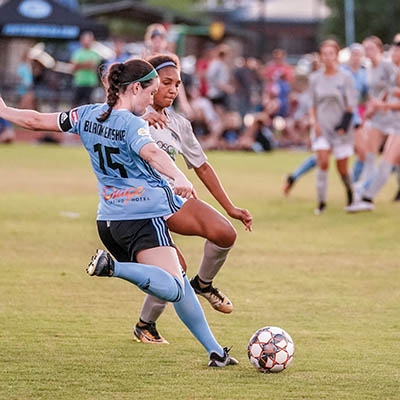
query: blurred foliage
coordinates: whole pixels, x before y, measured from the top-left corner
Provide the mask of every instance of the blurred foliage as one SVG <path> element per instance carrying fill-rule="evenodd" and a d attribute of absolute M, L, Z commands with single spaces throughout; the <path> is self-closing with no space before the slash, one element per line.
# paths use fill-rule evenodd
<path fill-rule="evenodd" d="M 397 23 L 400 19 L 400 2 L 392 1 L 362 0 L 354 0 L 355 36 L 356 41 L 361 42 L 366 36 L 375 35 L 381 38 L 384 43 L 390 43 L 396 33 L 400 30 Z M 327 6 L 331 9 L 331 13 L 323 25 L 321 34 L 323 39 L 330 37 L 336 38 L 341 45 L 345 45 L 345 0 L 326 0 Z"/>
<path fill-rule="evenodd" d="M 105 23 L 109 28 L 112 36 L 120 36 L 132 39 L 133 40 L 142 40 L 146 28 L 148 24 L 141 21 L 135 21 L 134 24 L 130 21 L 116 17 L 108 17 L 100 17 L 98 21 Z M 136 2 L 159 8 L 165 11 L 166 21 L 172 18 L 168 17 L 168 13 L 177 13 L 184 16 L 191 17 L 198 15 L 199 13 L 197 5 L 203 2 L 196 0 L 170 0 L 167 2 L 164 0 L 150 0 L 148 1 L 140 0 Z M 108 3 L 110 1 L 102 0 L 79 0 L 80 5 L 92 5 Z"/>

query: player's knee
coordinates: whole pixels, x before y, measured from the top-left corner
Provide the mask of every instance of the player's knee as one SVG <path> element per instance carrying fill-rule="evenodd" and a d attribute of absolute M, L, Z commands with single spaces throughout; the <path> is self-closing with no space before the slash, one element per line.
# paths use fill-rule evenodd
<path fill-rule="evenodd" d="M 233 246 L 235 242 L 237 237 L 237 233 L 233 226 L 229 224 L 214 231 L 215 235 L 215 240 L 213 240 L 214 243 L 220 247 L 224 248 L 228 248 Z"/>

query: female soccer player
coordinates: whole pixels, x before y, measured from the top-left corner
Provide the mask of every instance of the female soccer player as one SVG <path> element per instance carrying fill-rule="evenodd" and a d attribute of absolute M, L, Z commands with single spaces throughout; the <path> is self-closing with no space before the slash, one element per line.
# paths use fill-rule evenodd
<path fill-rule="evenodd" d="M 89 154 L 93 170 L 97 178 L 100 198 L 97 219 L 99 236 L 116 260 L 112 259 L 106 251 L 98 250 L 87 268 L 88 275 L 116 277 L 129 281 L 147 293 L 174 303 L 177 314 L 208 352 L 210 358 L 209 366 L 220 367 L 238 363 L 228 353 L 228 349 L 221 347 L 212 335 L 199 302 L 181 268 L 165 219 L 180 208 L 182 200 L 174 194 L 168 184 L 157 171 L 174 180 L 174 193 L 186 199 L 195 194 L 192 185 L 166 154 L 154 142 L 149 134 L 147 122 L 136 116 L 143 114 L 147 106 L 152 103 L 153 97 L 159 86 L 158 74 L 150 64 L 143 60 L 131 60 L 124 63 L 114 64 L 110 67 L 107 78 L 107 103 L 81 106 L 67 112 L 47 114 L 7 107 L 0 97 L 0 116 L 25 128 L 68 132 L 79 134 L 82 142 Z"/>
<path fill-rule="evenodd" d="M 376 171 L 371 178 L 368 186 L 363 188 L 361 195 L 362 199 L 347 207 L 345 210 L 351 213 L 365 211 L 372 211 L 374 208 L 373 200 L 381 189 L 387 182 L 393 170 L 400 165 L 400 42 L 395 41 L 392 46 L 391 51 L 391 55 L 393 63 L 397 68 L 396 72 L 392 77 L 393 84 L 385 101 L 375 101 L 374 105 L 375 109 L 385 113 L 388 121 L 387 130 L 388 136 L 385 143 L 382 155 L 382 159 Z"/>
<path fill-rule="evenodd" d="M 317 154 L 317 178 L 316 185 L 318 200 L 318 205 L 315 211 L 317 215 L 325 211 L 326 203 L 329 159 L 330 153 L 334 155 L 338 172 L 346 189 L 348 206 L 352 201 L 352 188 L 348 170 L 348 158 L 354 153 L 351 122 L 353 113 L 353 108 L 357 106 L 357 94 L 353 79 L 349 73 L 339 69 L 338 62 L 338 55 L 340 48 L 335 40 L 325 40 L 320 47 L 321 60 L 323 68 L 310 75 L 310 93 L 312 101 L 311 116 L 313 126 L 312 139 L 312 148 Z"/>
<path fill-rule="evenodd" d="M 200 179 L 225 210 L 230 217 L 241 220 L 247 230 L 251 230 L 252 216 L 247 210 L 236 207 L 229 198 L 212 166 L 208 163 L 207 158 L 196 138 L 189 121 L 169 108 L 178 94 L 181 83 L 179 61 L 175 54 L 153 56 L 149 61 L 158 73 L 160 77 L 160 86 L 154 97 L 153 106 L 148 108 L 148 113 L 144 118 L 150 122 L 150 133 L 157 144 L 175 160 L 178 154 L 182 154 L 189 168 L 193 168 Z M 183 205 L 180 210 L 168 219 L 167 224 L 171 231 L 179 234 L 200 236 L 206 239 L 203 257 L 197 274 L 190 282 L 196 293 L 207 299 L 216 310 L 225 313 L 230 313 L 233 307 L 227 296 L 213 286 L 213 280 L 225 261 L 236 239 L 236 232 L 231 223 L 220 213 L 208 204 L 198 199 L 190 198 Z M 134 330 L 134 334 L 139 340 L 149 343 L 166 343 L 165 339 L 156 331 L 155 322 L 161 314 L 167 303 L 152 296 L 147 296 L 142 309 L 140 319 Z M 169 180 L 172 186 L 173 182 Z"/>
<path fill-rule="evenodd" d="M 380 109 L 377 105 L 386 99 L 393 85 L 393 77 L 395 73 L 395 68 L 392 62 L 383 59 L 383 43 L 377 36 L 371 36 L 364 39 L 363 44 L 366 57 L 370 60 L 371 64 L 367 71 L 369 90 L 369 98 L 367 104 L 365 125 L 367 138 L 365 159 L 361 181 L 359 187 L 368 185 L 368 181 L 372 176 L 374 172 L 376 159 L 380 149 L 388 133 L 391 124 L 390 115 L 382 109 Z"/>

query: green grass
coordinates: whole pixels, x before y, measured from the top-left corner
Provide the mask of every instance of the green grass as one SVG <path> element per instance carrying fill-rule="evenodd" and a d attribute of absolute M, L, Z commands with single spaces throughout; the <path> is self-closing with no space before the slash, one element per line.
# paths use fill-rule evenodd
<path fill-rule="evenodd" d="M 138 289 L 121 280 L 90 278 L 83 271 L 94 251 L 100 245 L 95 226 L 95 215 L 97 203 L 96 183 L 84 150 L 78 147 L 18 145 L 0 147 L 0 174 L 2 187 L 0 193 L 0 295 L 0 398 L 9 400 L 42 399 L 185 399 L 189 400 L 218 399 L 397 399 L 400 392 L 400 286 L 399 205 L 391 202 L 396 186 L 394 177 L 378 196 L 376 212 L 367 214 L 347 215 L 343 212 L 344 191 L 332 167 L 330 175 L 329 200 L 326 214 L 316 218 L 312 213 L 315 203 L 314 175 L 310 174 L 297 183 L 288 199 L 281 196 L 282 177 L 305 157 L 304 153 L 277 152 L 270 154 L 231 153 L 209 152 L 209 158 L 236 204 L 249 209 L 254 217 L 254 232 L 247 233 L 237 221 L 233 222 L 238 231 L 238 240 L 216 282 L 230 297 L 236 307 L 231 315 L 218 314 L 201 300 L 214 334 L 223 345 L 233 345 L 232 353 L 241 363 L 236 367 L 214 370 L 207 368 L 207 356 L 169 307 L 158 323 L 160 331 L 172 344 L 160 347 L 138 344 L 132 338 L 132 327 L 138 316 L 143 296 Z M 247 360 L 247 342 L 255 330 L 266 325 L 280 326 L 290 333 L 296 344 L 294 363 L 283 373 L 266 375 L 257 372 Z M 195 273 L 202 251 L 202 240 L 194 237 L 174 237 L 187 257 L 190 277 Z M 202 198 L 216 205 L 194 175 L 188 172 Z"/>

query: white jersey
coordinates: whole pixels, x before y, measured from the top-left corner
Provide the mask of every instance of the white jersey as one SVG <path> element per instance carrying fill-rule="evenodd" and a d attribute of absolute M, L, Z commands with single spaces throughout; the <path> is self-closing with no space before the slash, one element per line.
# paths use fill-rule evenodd
<path fill-rule="evenodd" d="M 400 135 L 400 110 L 390 110 L 385 112 L 390 122 L 386 133 L 391 134 L 395 134 Z M 393 68 L 394 68 L 391 81 L 392 86 L 387 99 L 387 103 L 393 104 L 397 104 L 400 100 L 398 96 L 394 93 L 396 89 L 399 89 L 398 81 L 398 77 L 400 73 L 400 68 L 393 63 Z"/>
<path fill-rule="evenodd" d="M 369 96 L 373 99 L 382 100 L 387 96 L 388 96 L 393 89 L 394 85 L 394 78 L 396 74 L 396 68 L 392 62 L 382 60 L 377 66 L 369 66 L 367 70 L 367 77 L 369 88 Z M 389 133 L 392 123 L 392 121 L 389 113 L 379 110 L 373 114 L 369 120 L 372 128 L 377 129 L 386 134 Z"/>
<path fill-rule="evenodd" d="M 175 162 L 178 154 L 183 156 L 188 168 L 197 168 L 204 164 L 207 160 L 207 158 L 193 131 L 190 121 L 169 108 L 164 110 L 164 112 L 167 118 L 167 126 L 163 128 L 150 127 L 150 134 L 159 147 L 168 153 Z M 151 106 L 147 108 L 147 112 L 156 112 Z M 172 186 L 173 182 L 167 177 L 165 177 Z"/>
<path fill-rule="evenodd" d="M 315 108 L 317 119 L 323 135 L 329 142 L 352 143 L 352 130 L 350 126 L 348 133 L 344 135 L 340 135 L 335 131 L 335 127 L 340 123 L 344 113 L 350 106 L 353 109 L 357 107 L 358 97 L 353 77 L 347 71 L 339 70 L 333 75 L 325 76 L 324 69 L 313 72 L 310 76 L 309 91 L 311 101 L 311 105 Z"/>

